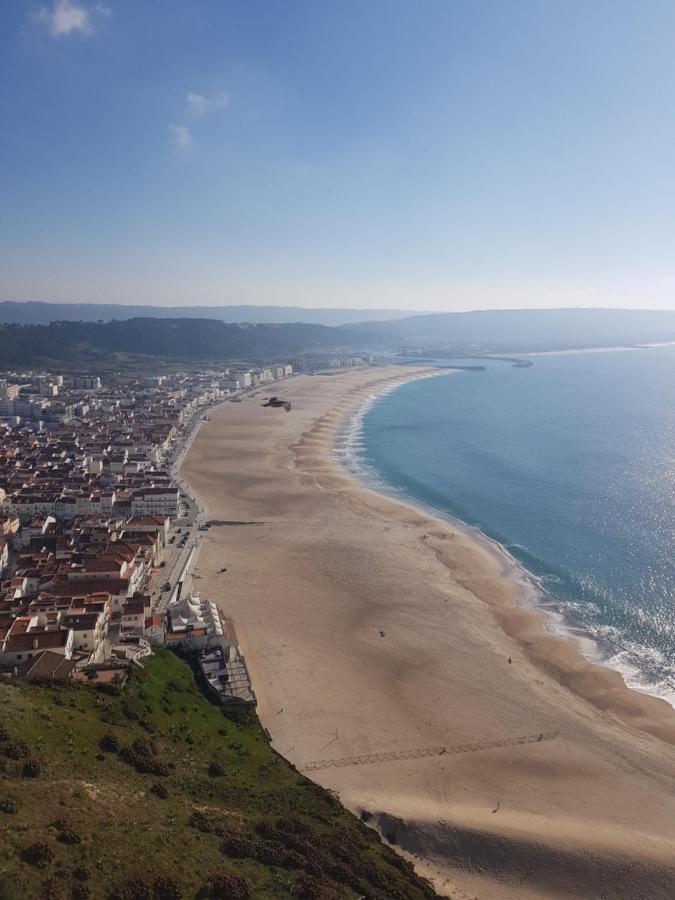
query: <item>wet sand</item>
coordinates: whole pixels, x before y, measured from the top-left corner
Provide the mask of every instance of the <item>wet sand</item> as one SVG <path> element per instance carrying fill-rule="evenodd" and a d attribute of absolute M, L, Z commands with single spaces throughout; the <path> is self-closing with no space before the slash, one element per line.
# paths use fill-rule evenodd
<path fill-rule="evenodd" d="M 545 633 L 540 613 L 517 606 L 518 586 L 506 578 L 503 563 L 471 537 L 417 508 L 367 490 L 336 467 L 330 455 L 335 428 L 348 409 L 392 380 L 414 377 L 415 370 L 404 368 L 350 370 L 331 376 L 300 376 L 274 386 L 252 400 L 221 405 L 202 426 L 180 470 L 213 522 L 204 536 L 194 585 L 234 618 L 259 702 L 259 714 L 277 749 L 312 778 L 335 791 L 350 809 L 372 813 L 371 822 L 407 851 L 421 872 L 432 877 L 439 892 L 454 897 L 671 897 L 675 895 L 675 710 L 663 701 L 628 690 L 618 674 L 585 661 L 572 642 Z M 292 401 L 292 411 L 260 408 L 266 392 Z M 358 764 L 330 764 L 356 756 Z"/>

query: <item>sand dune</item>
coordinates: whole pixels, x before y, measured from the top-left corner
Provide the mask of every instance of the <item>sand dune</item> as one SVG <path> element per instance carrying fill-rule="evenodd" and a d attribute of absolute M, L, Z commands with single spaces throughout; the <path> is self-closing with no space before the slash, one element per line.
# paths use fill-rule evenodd
<path fill-rule="evenodd" d="M 343 764 L 312 769 L 308 775 L 333 790 L 355 811 L 368 810 L 383 831 L 411 852 L 420 870 L 433 876 L 439 892 L 458 897 L 673 897 L 675 888 L 675 711 L 662 701 L 627 690 L 619 675 L 586 662 L 571 642 L 544 633 L 539 614 L 517 606 L 518 586 L 507 579 L 503 562 L 466 534 L 412 506 L 369 492 L 336 468 L 329 453 L 335 426 L 347 409 L 394 378 L 411 378 L 412 370 L 355 370 L 332 376 L 299 376 L 273 391 L 293 402 L 292 412 L 262 408 L 256 400 L 221 406 L 202 427 L 181 470 L 213 519 L 199 558 L 200 588 L 234 616 L 258 696 L 260 716 L 279 750 L 300 768 L 318 761 L 342 760 Z M 519 739 L 540 734 L 555 736 L 528 743 Z M 369 757 L 355 765 L 343 762 L 351 757 Z"/>

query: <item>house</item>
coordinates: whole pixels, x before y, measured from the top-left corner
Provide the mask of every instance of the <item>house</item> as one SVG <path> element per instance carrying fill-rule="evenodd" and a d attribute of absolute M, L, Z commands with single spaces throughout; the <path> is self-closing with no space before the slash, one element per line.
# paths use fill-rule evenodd
<path fill-rule="evenodd" d="M 72 609 L 60 615 L 60 625 L 73 631 L 73 650 L 89 654 L 95 652 L 104 638 L 106 629 L 106 618 L 103 612 L 87 612 L 83 609 Z"/>
<path fill-rule="evenodd" d="M 166 646 L 187 649 L 205 649 L 214 646 L 223 646 L 224 639 L 223 628 L 215 602 L 202 599 L 199 594 L 195 592 L 170 605 L 167 611 L 167 621 Z"/>
<path fill-rule="evenodd" d="M 170 525 L 170 520 L 168 516 L 163 516 L 159 515 L 155 516 L 147 515 L 149 516 L 133 516 L 129 518 L 124 527 L 125 532 L 136 534 L 144 533 L 161 536 L 162 544 L 165 545 L 169 537 Z"/>
<path fill-rule="evenodd" d="M 121 633 L 123 637 L 128 636 L 144 636 L 145 626 L 145 614 L 144 601 L 142 597 L 135 597 L 127 599 L 122 608 L 121 619 Z"/>
<path fill-rule="evenodd" d="M 64 681 L 72 677 L 76 664 L 75 660 L 67 658 L 63 655 L 49 650 L 45 650 L 25 662 L 19 667 L 18 674 L 28 680 L 40 680 L 44 679 Z"/>
<path fill-rule="evenodd" d="M 156 615 L 145 618 L 145 623 L 144 634 L 147 640 L 155 644 L 164 645 L 166 629 L 164 617 Z"/>
<path fill-rule="evenodd" d="M 13 665 L 35 657 L 44 650 L 49 650 L 70 660 L 73 652 L 73 630 L 31 630 L 13 635 L 11 628 L 3 642 L 0 654 L 0 664 L 7 665 Z"/>
<path fill-rule="evenodd" d="M 94 594 L 110 597 L 112 611 L 120 610 L 130 593 L 129 579 L 76 580 L 75 581 L 54 579 L 40 586 L 42 590 L 51 594 L 58 598 L 80 598 Z"/>

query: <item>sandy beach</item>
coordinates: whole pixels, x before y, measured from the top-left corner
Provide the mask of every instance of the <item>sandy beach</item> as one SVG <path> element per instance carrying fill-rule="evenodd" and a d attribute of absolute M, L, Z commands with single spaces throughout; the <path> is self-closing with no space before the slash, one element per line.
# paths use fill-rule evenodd
<path fill-rule="evenodd" d="M 617 673 L 588 663 L 570 641 L 545 633 L 541 613 L 518 606 L 518 586 L 508 579 L 499 556 L 444 521 L 404 503 L 369 491 L 334 465 L 331 452 L 335 429 L 350 407 L 395 380 L 413 377 L 422 371 L 390 367 L 293 378 L 241 403 L 226 403 L 209 413 L 187 455 L 180 472 L 206 511 L 209 530 L 203 534 L 194 585 L 234 618 L 258 699 L 258 711 L 276 749 L 316 781 L 337 792 L 349 809 L 367 814 L 433 880 L 439 894 L 461 898 L 571 897 L 664 898 L 675 896 L 675 710 L 662 700 L 628 690 Z M 275 393 L 292 402 L 292 411 L 260 408 L 266 394 Z"/>

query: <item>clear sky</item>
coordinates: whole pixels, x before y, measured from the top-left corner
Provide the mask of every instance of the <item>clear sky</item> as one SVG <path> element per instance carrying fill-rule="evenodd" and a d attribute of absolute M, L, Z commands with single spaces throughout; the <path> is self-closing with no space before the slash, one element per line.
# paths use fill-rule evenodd
<path fill-rule="evenodd" d="M 450 310 L 523 306 L 596 306 L 675 307 L 675 1 L 666 0 L 264 0 L 4 0 L 0 5 L 0 299 L 176 304 L 256 303 Z"/>

